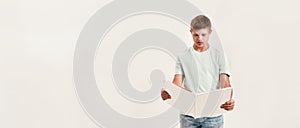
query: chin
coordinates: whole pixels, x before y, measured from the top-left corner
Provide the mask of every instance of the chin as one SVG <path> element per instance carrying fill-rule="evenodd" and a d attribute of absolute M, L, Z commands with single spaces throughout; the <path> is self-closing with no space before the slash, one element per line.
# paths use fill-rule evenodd
<path fill-rule="evenodd" d="M 200 48 L 204 47 L 204 45 L 202 44 L 196 44 L 197 47 Z"/>

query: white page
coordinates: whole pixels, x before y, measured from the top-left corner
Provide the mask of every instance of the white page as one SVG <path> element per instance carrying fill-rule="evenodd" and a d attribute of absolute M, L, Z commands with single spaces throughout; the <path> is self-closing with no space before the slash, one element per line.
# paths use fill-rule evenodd
<path fill-rule="evenodd" d="M 194 117 L 201 117 L 199 116 L 204 114 L 202 114 L 204 109 L 206 106 L 207 101 L 209 96 L 209 93 L 198 93 L 200 94 L 195 94 L 196 96 L 195 103 L 194 108 L 195 106 L 195 112 Z"/>
<path fill-rule="evenodd" d="M 194 108 L 195 99 L 196 95 L 170 82 L 167 82 L 167 84 L 165 88 L 166 91 L 171 95 L 171 99 L 166 100 L 166 102 L 183 113 L 186 114 L 194 114 L 195 112 L 195 106 Z"/>
<path fill-rule="evenodd" d="M 213 116 L 222 114 L 226 112 L 227 111 L 219 107 L 227 101 L 230 100 L 231 92 L 232 88 L 222 88 L 224 89 L 219 89 L 215 91 L 205 93 L 197 94 L 196 95 L 197 104 L 195 106 L 197 110 L 196 117 L 202 117 Z M 205 99 L 207 100 L 204 100 Z"/>
<path fill-rule="evenodd" d="M 232 88 L 225 88 L 210 92 L 200 93 L 195 94 L 186 90 L 185 89 L 174 84 L 168 81 L 165 90 L 171 95 L 171 99 L 166 100 L 167 103 L 171 105 L 175 108 L 179 109 L 182 113 L 193 116 L 194 117 L 202 117 L 213 116 L 225 113 L 227 111 L 225 110 L 220 108 L 221 105 L 230 99 L 231 93 Z"/>
<path fill-rule="evenodd" d="M 220 92 L 222 96 L 219 96 L 218 100 L 214 113 L 210 114 L 212 115 L 216 115 L 221 114 L 227 112 L 225 109 L 220 108 L 221 105 L 230 100 L 232 90 L 231 86 L 230 88 L 226 88 L 222 89 L 222 91 Z"/>

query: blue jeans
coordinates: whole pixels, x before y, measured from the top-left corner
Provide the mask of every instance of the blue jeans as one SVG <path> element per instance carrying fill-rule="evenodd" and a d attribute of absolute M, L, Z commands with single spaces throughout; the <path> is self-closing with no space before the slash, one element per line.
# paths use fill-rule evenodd
<path fill-rule="evenodd" d="M 222 128 L 223 126 L 223 115 L 218 116 L 214 117 L 206 117 L 196 118 L 196 119 L 193 117 L 188 115 L 180 114 L 180 127 L 183 128 Z"/>

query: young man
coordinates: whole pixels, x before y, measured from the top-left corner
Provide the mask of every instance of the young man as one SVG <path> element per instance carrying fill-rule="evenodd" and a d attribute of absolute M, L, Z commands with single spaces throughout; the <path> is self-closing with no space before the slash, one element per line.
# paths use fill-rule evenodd
<path fill-rule="evenodd" d="M 194 43 L 192 48 L 191 47 L 178 57 L 175 70 L 175 76 L 173 80 L 173 83 L 178 86 L 182 86 L 182 83 L 184 83 L 184 88 L 194 93 L 208 92 L 220 88 L 231 87 L 229 79 L 230 74 L 228 65 L 224 53 L 216 49 L 211 47 L 208 42 L 209 41 L 209 37 L 212 31 L 211 28 L 211 23 L 208 17 L 203 15 L 199 15 L 191 21 L 191 27 L 190 31 L 192 35 Z M 195 118 L 190 115 L 181 114 L 180 117 L 181 128 L 221 128 L 223 125 L 223 115 L 219 115 L 212 117 L 207 117 Z M 234 106 L 234 101 L 232 98 L 226 102 L 222 105 L 220 107 L 228 111 L 233 110 Z M 161 96 L 163 100 L 170 99 L 171 97 L 167 92 L 163 90 Z"/>

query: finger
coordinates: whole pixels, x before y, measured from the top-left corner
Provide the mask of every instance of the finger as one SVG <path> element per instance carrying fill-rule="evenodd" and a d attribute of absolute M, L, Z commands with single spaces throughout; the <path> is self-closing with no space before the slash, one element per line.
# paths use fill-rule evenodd
<path fill-rule="evenodd" d="M 163 92 L 161 95 L 161 96 L 163 100 L 170 99 L 171 99 L 171 97 L 167 92 Z"/>
<path fill-rule="evenodd" d="M 223 107 L 233 107 L 234 105 L 235 104 L 232 104 L 228 105 L 223 105 Z"/>
<path fill-rule="evenodd" d="M 168 96 L 167 97 L 166 93 L 162 92 L 161 95 L 162 99 L 165 100 Z"/>
<path fill-rule="evenodd" d="M 230 99 L 229 101 L 227 101 L 223 104 L 231 104 L 231 103 Z"/>
<path fill-rule="evenodd" d="M 221 108 L 227 111 L 229 111 L 233 110 L 233 107 L 223 107 L 225 108 Z"/>
<path fill-rule="evenodd" d="M 226 110 L 231 110 L 235 107 L 233 106 L 228 106 L 224 107 Z"/>
<path fill-rule="evenodd" d="M 233 106 L 223 106 L 223 109 L 227 110 L 232 109 L 235 107 Z"/>
<path fill-rule="evenodd" d="M 230 111 L 234 109 L 232 108 L 222 108 L 224 109 L 228 111 Z"/>
<path fill-rule="evenodd" d="M 220 107 L 220 108 L 224 108 L 224 104 L 223 103 Z"/>
<path fill-rule="evenodd" d="M 228 102 L 224 103 L 224 105 L 231 105 L 236 103 L 233 102 Z"/>
<path fill-rule="evenodd" d="M 166 95 L 168 98 L 171 98 L 171 94 L 170 96 L 167 92 Z"/>
<path fill-rule="evenodd" d="M 233 99 L 231 99 L 227 102 L 230 103 L 235 103 L 235 100 Z"/>
<path fill-rule="evenodd" d="M 230 111 L 234 110 L 232 109 L 226 109 L 224 110 Z"/>
<path fill-rule="evenodd" d="M 228 101 L 223 104 L 228 105 L 235 104 L 235 103 L 231 101 Z"/>
<path fill-rule="evenodd" d="M 228 111 L 231 111 L 235 108 L 229 108 Z"/>
<path fill-rule="evenodd" d="M 164 92 L 164 96 L 169 97 L 171 96 L 166 92 Z"/>
<path fill-rule="evenodd" d="M 162 93 L 166 94 L 170 94 L 168 92 L 164 90 Z"/>
<path fill-rule="evenodd" d="M 227 103 L 225 103 L 220 106 L 226 107 L 224 106 L 230 106 L 235 104 Z"/>
<path fill-rule="evenodd" d="M 168 93 L 164 91 L 165 92 L 162 92 L 163 97 L 164 96 L 167 96 L 168 94 Z"/>
<path fill-rule="evenodd" d="M 229 101 L 225 102 L 225 104 L 233 104 L 235 102 L 233 101 Z"/>
<path fill-rule="evenodd" d="M 164 93 L 161 95 L 164 97 L 168 97 L 168 94 Z"/>

